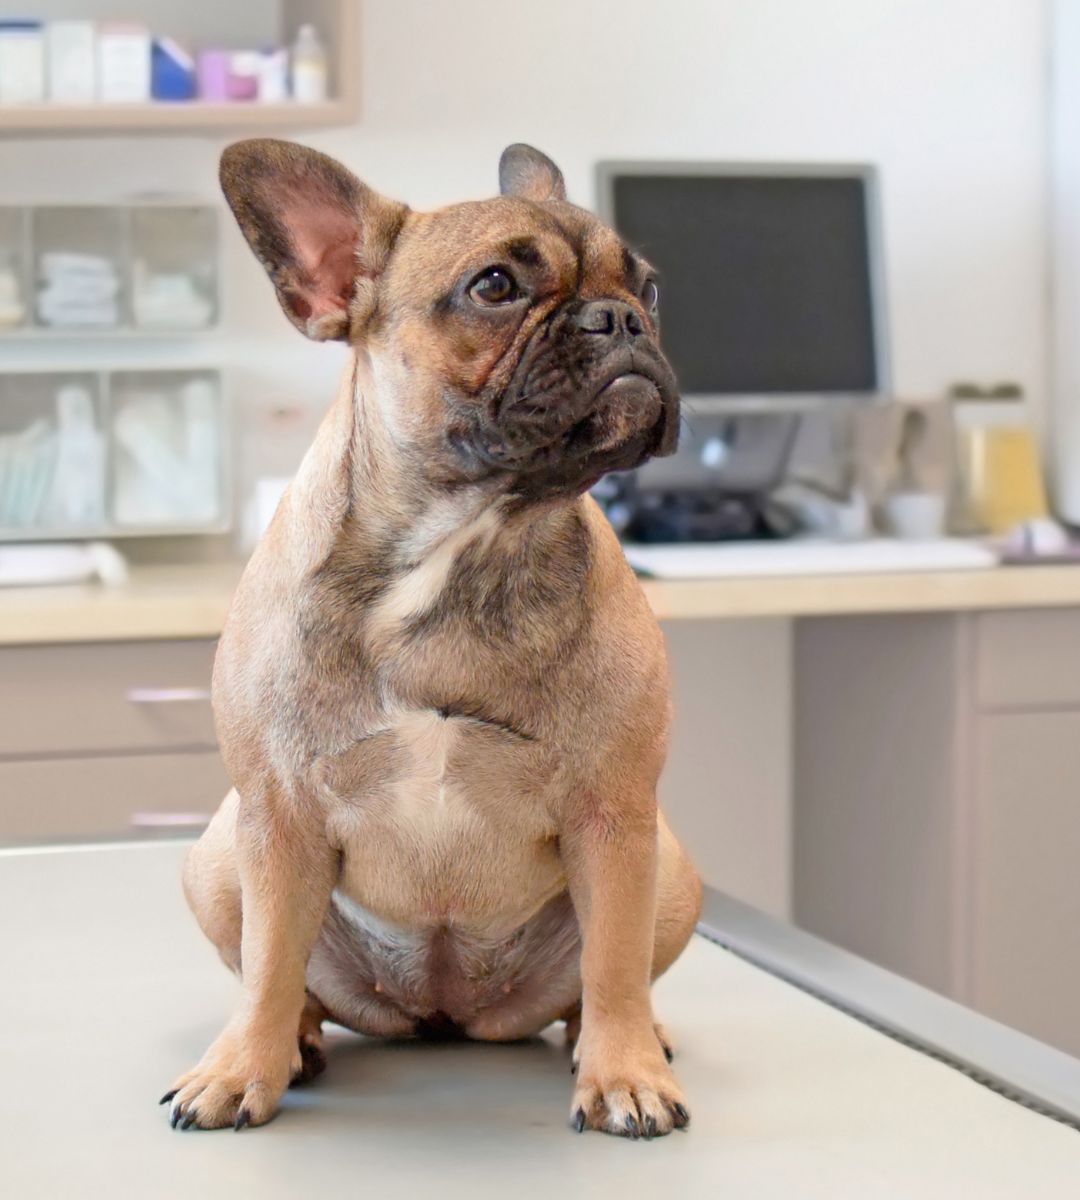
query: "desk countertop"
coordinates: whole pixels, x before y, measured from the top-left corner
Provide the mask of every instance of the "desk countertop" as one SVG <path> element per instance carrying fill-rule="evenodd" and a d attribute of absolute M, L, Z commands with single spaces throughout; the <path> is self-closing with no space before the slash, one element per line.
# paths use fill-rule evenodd
<path fill-rule="evenodd" d="M 742 577 L 692 581 L 644 581 L 643 586 L 657 615 L 664 620 L 772 617 L 786 618 L 828 615 L 975 610 L 1080 606 L 1080 566 L 1033 566 L 961 571 L 791 577 L 760 579 Z M 238 564 L 201 564 L 190 566 L 146 567 L 133 569 L 129 583 L 112 589 L 97 585 L 20 588 L 0 588 L 0 645 L 126 640 L 217 637 L 241 569 Z"/>
<path fill-rule="evenodd" d="M 1080 1171 L 1080 1133 L 1010 1101 L 699 937 L 656 987 L 657 1010 L 676 1040 L 676 1064 L 694 1115 L 689 1131 L 649 1143 L 572 1133 L 567 1125 L 571 1083 L 560 1033 L 518 1045 L 379 1043 L 331 1031 L 327 1072 L 313 1086 L 289 1092 L 276 1122 L 243 1132 L 173 1132 L 156 1100 L 175 1076 L 199 1056 L 227 1017 L 236 987 L 185 909 L 178 882 L 182 844 L 143 845 L 0 853 L 0 910 L 13 915 L 4 937 L 5 985 L 0 990 L 0 1053 L 6 1085 L 0 1091 L 5 1193 L 22 1197 L 286 1197 L 339 1195 L 473 1197 L 696 1197 L 823 1198 L 1073 1200 Z"/>

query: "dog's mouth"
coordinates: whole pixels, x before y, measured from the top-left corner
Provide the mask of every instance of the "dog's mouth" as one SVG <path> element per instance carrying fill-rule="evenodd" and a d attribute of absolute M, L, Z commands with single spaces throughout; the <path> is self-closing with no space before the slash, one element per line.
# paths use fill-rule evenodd
<path fill-rule="evenodd" d="M 613 452 L 640 434 L 643 429 L 653 427 L 661 415 L 663 403 L 660 389 L 654 381 L 641 373 L 630 371 L 617 376 L 600 388 L 596 395 L 593 410 L 584 418 L 573 426 L 567 439 L 565 450 L 572 452 L 579 447 L 590 453 Z"/>
<path fill-rule="evenodd" d="M 615 341 L 568 329 L 565 320 L 537 333 L 518 364 L 508 388 L 460 411 L 460 419 L 447 433 L 468 478 L 503 478 L 513 494 L 535 497 L 578 493 L 588 489 L 607 472 L 633 469 L 651 456 L 672 453 L 678 435 L 679 399 L 674 374 L 653 338 L 642 336 Z"/>

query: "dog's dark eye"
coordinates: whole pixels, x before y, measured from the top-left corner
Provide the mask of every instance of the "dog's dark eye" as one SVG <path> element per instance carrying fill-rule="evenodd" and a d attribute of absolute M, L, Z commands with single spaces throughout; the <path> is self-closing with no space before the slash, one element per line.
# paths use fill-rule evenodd
<path fill-rule="evenodd" d="M 470 297 L 476 302 L 487 305 L 496 305 L 508 303 L 517 298 L 518 290 L 515 281 L 506 270 L 496 267 L 487 269 L 474 279 L 468 290 Z"/>
<path fill-rule="evenodd" d="M 641 300 L 644 307 L 649 313 L 654 312 L 658 309 L 659 295 L 659 289 L 654 279 L 647 279 L 642 287 Z"/>

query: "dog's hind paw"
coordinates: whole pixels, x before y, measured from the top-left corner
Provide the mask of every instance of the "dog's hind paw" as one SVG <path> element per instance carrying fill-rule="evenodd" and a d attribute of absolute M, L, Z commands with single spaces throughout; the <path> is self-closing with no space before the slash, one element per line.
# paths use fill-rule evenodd
<path fill-rule="evenodd" d="M 298 1042 L 301 1064 L 300 1071 L 290 1080 L 290 1086 L 299 1086 L 309 1083 L 325 1071 L 327 1062 L 320 1038 L 312 1038 L 301 1036 Z"/>

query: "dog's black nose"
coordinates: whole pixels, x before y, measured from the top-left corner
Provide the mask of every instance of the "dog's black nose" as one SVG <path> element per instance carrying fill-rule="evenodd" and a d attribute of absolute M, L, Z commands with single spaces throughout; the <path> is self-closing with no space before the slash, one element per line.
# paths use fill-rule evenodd
<path fill-rule="evenodd" d="M 640 318 L 632 306 L 625 302 L 607 299 L 585 302 L 574 317 L 574 324 L 581 332 L 611 337 L 621 335 L 631 340 L 643 333 L 643 328 Z"/>

